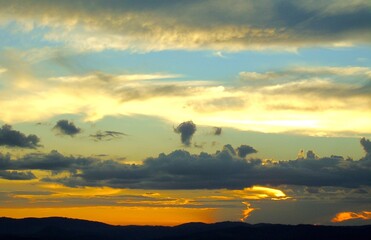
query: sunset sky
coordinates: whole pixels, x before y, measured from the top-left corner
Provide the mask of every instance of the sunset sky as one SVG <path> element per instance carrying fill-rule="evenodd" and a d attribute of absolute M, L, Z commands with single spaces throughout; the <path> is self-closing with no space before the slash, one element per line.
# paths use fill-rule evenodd
<path fill-rule="evenodd" d="M 11 0 L 0 0 L 0 216 L 21 218 L 28 217 L 63 216 L 123 225 L 132 224 L 173 225 L 189 222 L 243 221 L 250 223 L 315 224 L 371 224 L 371 1 L 365 0 L 141 0 Z"/>

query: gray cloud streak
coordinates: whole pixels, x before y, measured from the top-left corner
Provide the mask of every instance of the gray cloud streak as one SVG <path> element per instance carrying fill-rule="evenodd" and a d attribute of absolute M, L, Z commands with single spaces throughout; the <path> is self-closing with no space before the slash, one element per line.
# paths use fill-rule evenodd
<path fill-rule="evenodd" d="M 8 180 L 29 180 L 36 179 L 36 177 L 33 173 L 29 171 L 25 172 L 13 171 L 0 171 L 0 178 L 2 178 Z"/>
<path fill-rule="evenodd" d="M 127 136 L 128 135 L 122 132 L 112 131 L 99 131 L 95 133 L 97 134 L 93 134 L 89 136 L 96 141 L 110 141 L 115 139 L 119 139 L 123 136 Z"/>

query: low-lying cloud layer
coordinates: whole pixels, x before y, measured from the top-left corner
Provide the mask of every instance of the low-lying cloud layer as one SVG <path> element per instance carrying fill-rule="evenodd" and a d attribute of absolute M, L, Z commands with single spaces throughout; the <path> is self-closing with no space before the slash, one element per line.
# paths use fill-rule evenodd
<path fill-rule="evenodd" d="M 178 150 L 168 154 L 161 153 L 158 157 L 145 159 L 142 164 L 126 164 L 111 160 L 104 161 L 92 158 L 65 156 L 55 151 L 48 154 L 30 154 L 15 160 L 11 160 L 9 155 L 0 155 L 0 170 L 6 171 L 13 170 L 47 170 L 53 172 L 53 176 L 41 178 L 46 182 L 55 182 L 74 187 L 83 186 L 107 186 L 115 188 L 154 189 L 242 189 L 249 186 L 258 185 L 296 185 L 317 187 L 322 186 L 352 187 L 365 186 L 371 186 L 371 159 L 369 155 L 357 161 L 336 156 L 313 159 L 304 158 L 287 161 L 274 161 L 255 159 L 245 160 L 243 154 L 236 155 L 235 151 L 230 145 L 226 145 L 223 150 L 214 154 L 202 153 L 198 155 L 193 155 L 186 151 Z M 237 148 L 237 152 L 245 149 L 246 145 Z M 68 173 L 68 175 L 59 176 L 58 173 Z"/>

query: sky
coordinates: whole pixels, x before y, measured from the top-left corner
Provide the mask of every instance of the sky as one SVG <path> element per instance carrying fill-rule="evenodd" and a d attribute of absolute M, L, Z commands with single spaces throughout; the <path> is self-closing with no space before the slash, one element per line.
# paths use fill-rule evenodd
<path fill-rule="evenodd" d="M 19 218 L 57 216 L 85 219 L 121 225 L 174 225 L 191 222 L 243 221 L 249 223 L 352 225 L 371 224 L 371 2 L 367 0 L 230 0 L 89 0 L 27 0 L 0 0 L 0 216 Z"/>

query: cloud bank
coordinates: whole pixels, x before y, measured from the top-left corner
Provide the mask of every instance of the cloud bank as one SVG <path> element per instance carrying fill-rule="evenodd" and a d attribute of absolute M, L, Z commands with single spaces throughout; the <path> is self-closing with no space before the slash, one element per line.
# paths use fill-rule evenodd
<path fill-rule="evenodd" d="M 161 153 L 158 157 L 145 159 L 142 164 L 126 164 L 111 160 L 101 160 L 92 158 L 65 156 L 55 151 L 48 154 L 30 154 L 15 160 L 11 160 L 9 155 L 0 155 L 0 170 L 6 171 L 13 170 L 17 171 L 24 170 L 46 170 L 55 173 L 55 175 L 43 178 L 42 181 L 60 183 L 70 187 L 89 186 L 107 186 L 115 188 L 156 189 L 239 189 L 255 185 L 271 186 L 288 185 L 308 186 L 317 187 L 324 186 L 347 187 L 371 186 L 371 178 L 370 174 L 371 166 L 371 159 L 368 155 L 360 160 L 345 159 L 339 156 L 327 157 L 316 159 L 308 158 L 286 161 L 275 161 L 255 159 L 246 159 L 235 154 L 234 150 L 230 145 L 226 145 L 222 151 L 217 151 L 214 155 L 202 152 L 198 155 L 193 155 L 186 151 L 178 150 L 168 154 Z M 61 176 L 57 173 L 69 173 Z"/>

